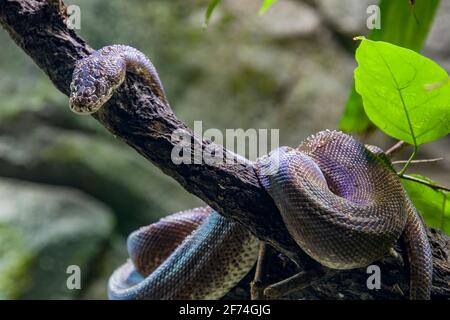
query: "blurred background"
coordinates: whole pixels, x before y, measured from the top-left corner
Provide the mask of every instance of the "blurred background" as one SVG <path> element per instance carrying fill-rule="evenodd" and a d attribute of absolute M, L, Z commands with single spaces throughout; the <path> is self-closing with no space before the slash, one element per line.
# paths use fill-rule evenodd
<path fill-rule="evenodd" d="M 0 203 L 0 298 L 106 299 L 106 282 L 112 271 L 126 259 L 126 237 L 130 231 L 176 211 L 200 205 L 201 201 L 192 196 L 127 146 L 118 141 L 92 118 L 77 116 L 69 110 L 67 97 L 58 92 L 40 69 L 15 45 L 4 30 L 0 33 Z M 208 28 L 201 28 L 208 1 L 156 0 L 84 0 L 64 2 L 79 5 L 81 9 L 81 30 L 77 31 L 94 49 L 111 44 L 126 44 L 136 47 L 149 56 L 157 68 L 172 107 L 179 118 L 192 127 L 194 120 L 203 120 L 203 128 L 280 128 L 281 145 L 298 145 L 305 137 L 320 130 L 337 128 L 351 87 L 355 65 L 353 36 L 366 34 L 367 7 L 376 1 L 358 0 L 280 0 L 263 15 L 257 15 L 261 0 L 224 0 L 215 10 Z M 450 37 L 444 36 L 450 29 L 450 1 L 442 1 L 423 52 L 450 71 Z M 419 158 L 445 157 L 444 161 L 430 165 L 415 166 L 414 170 L 442 183 L 450 182 L 450 141 L 448 137 L 422 147 Z M 68 290 L 66 284 L 66 267 L 73 264 L 80 266 L 82 273 L 82 290 Z M 359 138 L 387 149 L 394 142 L 382 133 L 375 131 Z"/>

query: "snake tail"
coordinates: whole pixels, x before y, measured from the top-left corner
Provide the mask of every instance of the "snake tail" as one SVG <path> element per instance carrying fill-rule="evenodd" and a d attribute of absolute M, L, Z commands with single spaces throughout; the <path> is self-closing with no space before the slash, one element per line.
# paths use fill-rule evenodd
<path fill-rule="evenodd" d="M 430 300 L 432 284 L 433 264 L 431 247 L 427 236 L 425 227 L 422 219 L 409 198 L 407 198 L 407 203 L 408 217 L 406 226 L 402 236 L 405 245 L 409 263 L 410 273 L 410 298 L 414 300 Z"/>

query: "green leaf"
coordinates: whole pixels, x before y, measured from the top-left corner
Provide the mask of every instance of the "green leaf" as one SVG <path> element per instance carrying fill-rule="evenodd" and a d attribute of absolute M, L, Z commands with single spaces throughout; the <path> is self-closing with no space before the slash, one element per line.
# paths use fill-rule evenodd
<path fill-rule="evenodd" d="M 440 138 L 450 133 L 450 86 L 448 82 L 449 77 L 446 71 L 433 61 L 411 50 L 399 47 L 385 42 L 363 39 L 356 52 L 356 58 L 358 65 L 355 71 L 355 80 L 356 90 L 362 97 L 365 112 L 371 121 L 385 133 L 395 138 L 417 146 Z"/>
<path fill-rule="evenodd" d="M 260 15 L 266 12 L 274 3 L 278 1 L 279 0 L 264 0 L 262 6 L 260 8 L 259 13 Z"/>
<path fill-rule="evenodd" d="M 205 14 L 205 18 L 203 26 L 206 28 L 210 20 L 212 14 L 217 5 L 219 4 L 220 0 L 211 0 L 208 6 Z"/>
<path fill-rule="evenodd" d="M 417 182 L 406 180 L 401 180 L 404 186 L 413 203 L 424 219 L 427 225 L 441 230 L 450 235 L 450 196 L 448 191 L 438 190 Z M 433 181 L 425 177 L 418 175 L 412 175 L 429 183 L 434 184 Z"/>
<path fill-rule="evenodd" d="M 406 0 L 395 1 L 389 0 L 382 0 L 380 3 L 381 29 L 374 29 L 367 37 L 372 40 L 379 40 L 388 42 L 417 51 L 421 50 L 435 15 L 436 10 L 440 2 L 439 0 L 417 0 L 413 6 Z M 371 123 L 365 114 L 361 98 L 353 86 L 349 98 L 339 124 L 339 128 L 344 131 L 359 132 L 363 132 L 370 128 Z"/>
<path fill-rule="evenodd" d="M 346 104 L 345 109 L 340 121 L 339 126 L 340 130 L 348 132 L 363 132 L 368 131 L 371 125 L 370 121 L 366 115 L 362 104 L 362 100 L 360 95 L 356 91 L 354 83 L 353 83 L 350 95 Z"/>

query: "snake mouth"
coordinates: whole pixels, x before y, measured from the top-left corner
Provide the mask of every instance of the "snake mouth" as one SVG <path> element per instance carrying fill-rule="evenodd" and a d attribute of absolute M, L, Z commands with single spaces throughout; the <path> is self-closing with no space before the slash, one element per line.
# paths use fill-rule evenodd
<path fill-rule="evenodd" d="M 69 104 L 71 111 L 77 114 L 82 115 L 88 115 L 96 112 L 100 107 L 101 106 L 97 106 L 97 103 L 93 103 L 92 99 L 90 98 L 75 96 L 71 96 L 69 100 Z"/>

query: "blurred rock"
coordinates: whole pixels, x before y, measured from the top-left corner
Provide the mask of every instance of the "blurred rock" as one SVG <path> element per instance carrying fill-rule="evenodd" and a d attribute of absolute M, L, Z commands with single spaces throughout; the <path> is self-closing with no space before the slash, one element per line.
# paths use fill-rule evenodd
<path fill-rule="evenodd" d="M 369 6 L 377 3 L 377 1 L 369 0 L 314 0 L 314 2 L 317 6 L 320 12 L 332 27 L 334 27 L 336 32 L 344 34 L 351 37 L 362 35 L 367 33 L 366 21 L 369 16 L 366 11 Z"/>
<path fill-rule="evenodd" d="M 333 59 L 335 64 L 331 65 L 312 59 L 297 70 L 299 79 L 293 86 L 291 91 L 284 104 L 278 111 L 279 122 L 282 123 L 283 131 L 288 133 L 289 141 L 289 145 L 297 145 L 305 138 L 315 132 L 331 128 L 335 128 L 341 116 L 347 97 L 341 94 L 351 86 L 352 74 L 347 71 L 352 64 L 351 60 L 339 55 Z M 332 51 L 326 53 L 322 53 L 322 59 L 325 59 Z"/>
<path fill-rule="evenodd" d="M 238 0 L 224 1 L 224 3 L 238 19 L 239 30 L 244 29 L 248 30 L 254 33 L 258 33 L 266 37 L 283 38 L 294 38 L 309 36 L 317 33 L 321 23 L 320 19 L 315 10 L 308 5 L 302 2 L 287 0 L 280 1 L 271 7 L 262 15 L 257 15 L 262 1 L 254 0 L 248 0 L 244 1 Z"/>
<path fill-rule="evenodd" d="M 450 1 L 441 1 L 436 13 L 435 19 L 429 34 L 426 41 L 425 47 L 423 51 L 425 55 L 435 60 L 444 67 L 448 71 L 450 71 L 450 37 L 447 36 L 448 30 L 450 30 Z"/>
<path fill-rule="evenodd" d="M 354 61 L 350 55 L 327 36 L 312 40 L 301 40 L 294 42 L 286 49 L 276 45 L 252 41 L 250 35 L 241 30 L 244 43 L 238 44 L 235 38 L 228 37 L 207 50 L 190 52 L 197 58 L 193 61 L 187 60 L 196 68 L 200 69 L 203 77 L 197 80 L 195 84 L 186 88 L 185 94 L 178 104 L 177 115 L 191 126 L 195 120 L 203 120 L 204 130 L 211 128 L 225 129 L 230 128 L 267 128 L 280 129 L 281 144 L 297 145 L 305 137 L 319 130 L 336 127 L 347 98 L 348 90 L 352 82 Z M 214 60 L 208 59 L 209 55 L 215 56 Z"/>
<path fill-rule="evenodd" d="M 180 192 L 181 187 L 166 177 L 157 169 L 131 149 L 99 136 L 87 135 L 81 133 L 42 126 L 23 131 L 11 132 L 7 135 L 0 135 L 0 175 L 33 181 L 74 187 L 91 195 L 105 203 L 113 209 L 118 221 L 118 229 L 126 234 L 139 226 L 147 224 L 164 215 L 200 204 L 193 196 L 186 192 Z"/>
<path fill-rule="evenodd" d="M 111 233 L 114 219 L 112 213 L 104 206 L 90 198 L 74 190 L 46 186 L 5 179 L 0 179 L 0 298 L 59 299 L 73 298 L 79 294 L 80 290 L 68 290 L 66 283 L 68 275 L 66 271 L 68 266 L 75 265 L 81 268 L 81 290 L 86 285 L 85 278 L 90 269 L 90 264 L 98 253 L 102 250 L 103 242 Z"/>

